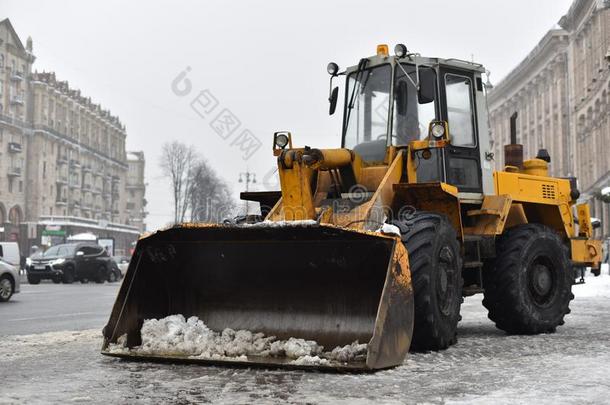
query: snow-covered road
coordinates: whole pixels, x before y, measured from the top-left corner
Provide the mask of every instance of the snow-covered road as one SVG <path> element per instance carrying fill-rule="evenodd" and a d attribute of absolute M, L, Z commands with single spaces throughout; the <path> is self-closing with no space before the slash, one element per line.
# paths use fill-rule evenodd
<path fill-rule="evenodd" d="M 459 344 L 443 352 L 410 355 L 402 367 L 373 374 L 349 375 L 283 370 L 245 369 L 128 362 L 99 355 L 101 336 L 98 330 L 75 332 L 53 332 L 33 335 L 0 337 L 0 403 L 177 403 L 181 404 L 211 402 L 236 404 L 241 403 L 428 403 L 438 404 L 447 403 L 533 403 L 537 405 L 565 403 L 592 404 L 610 403 L 610 276 L 604 275 L 597 278 L 588 277 L 586 285 L 573 287 L 576 297 L 565 325 L 554 334 L 534 336 L 506 336 L 487 319 L 480 297 L 467 298 L 462 309 L 463 321 L 459 324 Z"/>

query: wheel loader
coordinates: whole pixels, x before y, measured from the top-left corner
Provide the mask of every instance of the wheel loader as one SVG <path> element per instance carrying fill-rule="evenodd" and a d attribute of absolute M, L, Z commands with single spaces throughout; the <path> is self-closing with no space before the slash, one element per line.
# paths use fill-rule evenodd
<path fill-rule="evenodd" d="M 272 151 L 277 160 L 281 191 L 242 193 L 242 199 L 260 202 L 262 220 L 209 224 L 184 223 L 140 238 L 104 332 L 103 354 L 131 359 L 162 360 L 220 364 L 329 368 L 335 370 L 375 370 L 401 365 L 409 351 L 443 350 L 456 342 L 461 303 L 465 296 L 484 293 L 483 303 L 497 327 L 510 334 L 550 333 L 563 323 L 571 302 L 575 268 L 600 268 L 601 242 L 594 239 L 588 204 L 578 204 L 577 179 L 549 177 L 550 155 L 542 148 L 534 159 L 523 160 L 523 148 L 517 141 L 518 111 L 510 118 L 511 144 L 505 146 L 504 170 L 493 171 L 497 158 L 491 151 L 482 65 L 461 60 L 421 57 L 399 44 L 391 56 L 386 45 L 379 45 L 376 54 L 343 71 L 330 62 L 329 113 L 335 113 L 339 91 L 332 81 L 345 76 L 341 148 L 333 149 L 294 146 L 291 132 L 275 132 Z M 176 314 L 197 317 L 213 330 L 247 330 L 280 339 L 311 339 L 328 350 L 355 342 L 366 343 L 366 355 L 350 362 L 332 360 L 303 366 L 286 357 L 254 354 L 206 358 L 172 352 L 140 353 L 142 324 L 148 319 L 159 319 Z M 126 349 L 119 352 L 109 349 L 120 340 Z"/>

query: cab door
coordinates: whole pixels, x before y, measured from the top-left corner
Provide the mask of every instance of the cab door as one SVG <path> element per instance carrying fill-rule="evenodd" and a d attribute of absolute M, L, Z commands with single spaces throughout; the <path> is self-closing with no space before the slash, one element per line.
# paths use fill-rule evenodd
<path fill-rule="evenodd" d="M 476 116 L 475 87 L 475 82 L 472 72 L 445 68 L 440 70 L 441 114 L 442 119 L 448 122 L 451 145 L 445 149 L 445 166 L 446 182 L 457 187 L 460 192 L 477 193 L 482 193 L 482 178 Z"/>

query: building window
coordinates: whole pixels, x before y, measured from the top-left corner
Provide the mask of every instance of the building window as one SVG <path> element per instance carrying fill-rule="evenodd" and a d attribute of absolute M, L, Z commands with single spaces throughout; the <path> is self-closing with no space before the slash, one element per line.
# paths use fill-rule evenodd
<path fill-rule="evenodd" d="M 3 68 L 4 66 L 4 55 L 2 54 L 0 54 L 0 68 Z"/>
<path fill-rule="evenodd" d="M 19 192 L 22 192 L 23 190 L 23 181 L 19 181 Z"/>
<path fill-rule="evenodd" d="M 43 162 L 43 171 L 42 175 L 43 179 L 46 178 L 46 162 L 47 161 Z"/>
<path fill-rule="evenodd" d="M 11 177 L 8 182 L 8 187 L 9 193 L 12 193 L 13 191 L 13 180 Z"/>

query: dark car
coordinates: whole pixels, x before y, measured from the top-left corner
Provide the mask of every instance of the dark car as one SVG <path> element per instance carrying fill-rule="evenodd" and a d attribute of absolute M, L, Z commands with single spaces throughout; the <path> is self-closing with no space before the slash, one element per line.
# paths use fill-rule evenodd
<path fill-rule="evenodd" d="M 30 284 L 38 284 L 41 279 L 50 279 L 56 283 L 62 282 L 68 284 L 77 281 L 85 281 L 92 280 L 98 283 L 102 283 L 111 278 L 110 275 L 116 267 L 106 251 L 103 247 L 93 243 L 73 243 L 53 246 L 40 255 L 30 258 L 26 267 L 27 273 L 27 279 Z"/>

